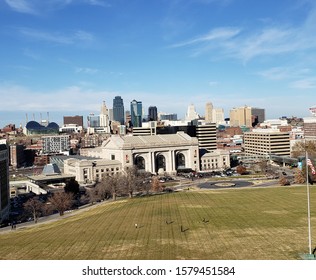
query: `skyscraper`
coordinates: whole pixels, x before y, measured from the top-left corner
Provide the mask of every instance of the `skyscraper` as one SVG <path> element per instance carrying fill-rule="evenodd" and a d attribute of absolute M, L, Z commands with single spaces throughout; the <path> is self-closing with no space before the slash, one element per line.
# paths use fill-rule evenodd
<path fill-rule="evenodd" d="M 230 125 L 233 126 L 240 126 L 253 127 L 257 125 L 258 123 L 262 123 L 265 119 L 265 110 L 263 109 L 250 107 L 248 106 L 243 106 L 245 107 L 233 108 L 230 112 Z"/>
<path fill-rule="evenodd" d="M 157 107 L 155 106 L 150 106 L 148 109 L 148 120 L 151 121 L 157 121 L 158 117 L 157 111 Z"/>
<path fill-rule="evenodd" d="M 109 133 L 110 133 L 109 118 L 109 114 L 105 101 L 103 101 L 103 103 L 101 107 L 100 120 L 100 127 L 104 129 L 104 132 Z"/>
<path fill-rule="evenodd" d="M 213 123 L 213 104 L 211 102 L 207 102 L 209 103 L 206 103 L 205 110 L 205 119 L 206 123 Z"/>
<path fill-rule="evenodd" d="M 122 100 L 121 96 L 115 96 L 115 98 L 113 100 L 113 120 L 116 121 L 121 122 L 119 123 L 124 124 L 125 122 L 124 113 L 124 109 L 123 98 Z"/>
<path fill-rule="evenodd" d="M 133 100 L 131 103 L 131 121 L 133 126 L 136 127 L 141 127 L 142 125 L 142 102 L 140 101 Z"/>
<path fill-rule="evenodd" d="M 191 103 L 188 107 L 187 112 L 185 118 L 186 121 L 190 121 L 194 120 L 199 119 L 199 115 L 198 114 L 195 110 L 195 106 L 192 104 Z"/>

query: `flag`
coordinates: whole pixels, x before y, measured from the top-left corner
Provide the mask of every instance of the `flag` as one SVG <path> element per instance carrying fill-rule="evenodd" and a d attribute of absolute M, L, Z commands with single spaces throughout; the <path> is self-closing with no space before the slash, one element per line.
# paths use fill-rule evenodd
<path fill-rule="evenodd" d="M 312 162 L 308 157 L 307 159 L 307 164 L 310 168 L 313 175 L 315 175 L 316 173 L 315 167 L 314 166 Z"/>

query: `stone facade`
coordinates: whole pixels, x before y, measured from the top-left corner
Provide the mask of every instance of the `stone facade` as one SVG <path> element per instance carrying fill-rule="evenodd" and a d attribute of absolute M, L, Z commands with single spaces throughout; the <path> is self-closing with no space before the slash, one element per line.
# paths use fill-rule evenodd
<path fill-rule="evenodd" d="M 108 140 L 104 141 L 102 145 L 99 149 L 89 150 L 88 155 L 90 156 L 121 162 L 123 169 L 136 165 L 138 169 L 153 173 L 153 174 L 162 173 L 176 174 L 177 168 L 190 168 L 199 172 L 199 149 L 197 137 L 191 137 L 181 131 L 176 134 L 142 136 L 128 136 L 112 135 Z"/>
<path fill-rule="evenodd" d="M 113 175 L 117 173 L 121 173 L 122 169 L 122 164 L 118 161 L 114 160 L 112 161 L 104 159 L 78 159 L 72 158 L 64 160 L 64 173 L 76 176 L 76 180 L 80 184 L 97 182 L 103 177 L 109 175 L 109 176 Z"/>

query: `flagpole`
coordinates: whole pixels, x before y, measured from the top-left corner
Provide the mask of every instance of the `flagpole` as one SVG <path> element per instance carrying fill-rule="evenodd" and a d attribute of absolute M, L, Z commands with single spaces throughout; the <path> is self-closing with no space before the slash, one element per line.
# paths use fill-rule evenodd
<path fill-rule="evenodd" d="M 306 149 L 306 179 L 307 197 L 307 207 L 308 225 L 308 232 L 309 248 L 309 252 L 310 256 L 312 252 L 312 248 L 311 231 L 311 223 L 310 206 L 310 196 L 308 174 L 308 163 L 307 165 L 308 158 L 308 154 Z"/>

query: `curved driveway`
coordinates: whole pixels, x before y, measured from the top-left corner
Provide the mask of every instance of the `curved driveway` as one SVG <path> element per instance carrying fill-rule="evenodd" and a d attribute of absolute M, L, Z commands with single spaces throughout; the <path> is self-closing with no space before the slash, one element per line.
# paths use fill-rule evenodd
<path fill-rule="evenodd" d="M 199 182 L 195 182 L 199 188 L 204 189 L 215 189 L 234 188 L 253 187 L 268 187 L 276 184 L 277 182 L 276 180 L 266 181 L 262 183 L 255 184 L 251 181 L 236 179 L 234 180 L 212 181 L 197 183 Z M 229 186 L 229 184 L 234 184 L 234 186 Z M 227 186 L 224 185 L 227 183 Z"/>

